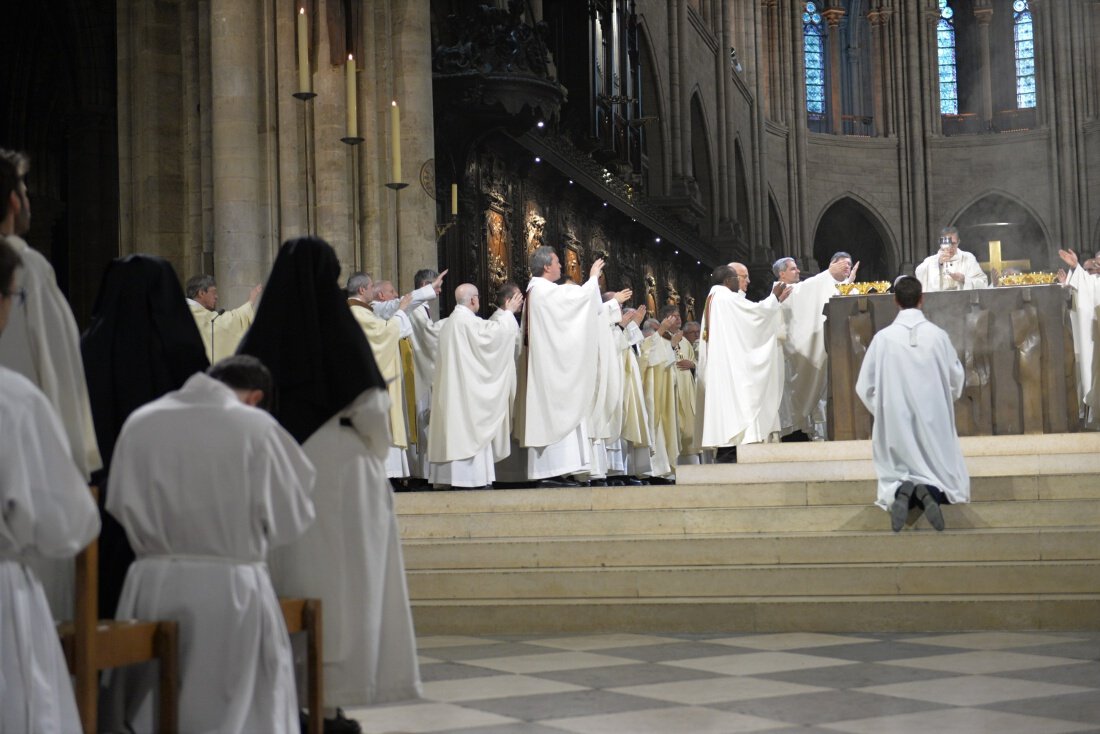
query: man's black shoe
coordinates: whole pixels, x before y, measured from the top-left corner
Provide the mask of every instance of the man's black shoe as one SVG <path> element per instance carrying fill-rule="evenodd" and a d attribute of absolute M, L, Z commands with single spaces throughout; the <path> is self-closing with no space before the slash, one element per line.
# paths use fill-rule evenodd
<path fill-rule="evenodd" d="M 624 485 L 629 486 L 643 486 L 647 483 L 644 480 L 636 477 L 631 476 L 624 479 Z"/>
<path fill-rule="evenodd" d="M 896 492 L 894 501 L 891 506 L 890 510 L 891 518 L 891 525 L 893 532 L 899 532 L 904 526 L 908 517 L 911 498 L 914 490 L 914 485 L 910 482 L 903 482 Z"/>
<path fill-rule="evenodd" d="M 729 447 L 721 447 L 716 450 L 715 463 L 737 463 L 737 446 L 731 446 Z"/>
<path fill-rule="evenodd" d="M 917 500 L 923 507 L 925 515 L 936 531 L 943 531 L 945 527 L 943 515 L 939 504 L 926 485 L 921 484 L 916 486 L 914 494 Z"/>
<path fill-rule="evenodd" d="M 357 721 L 346 718 L 342 709 L 337 708 L 336 717 L 332 718 L 325 718 L 323 724 L 323 730 L 324 734 L 362 734 L 362 730 L 361 726 Z"/>
<path fill-rule="evenodd" d="M 580 485 L 577 482 L 560 477 L 556 477 L 538 480 L 533 484 L 537 488 L 562 488 L 577 487 Z"/>

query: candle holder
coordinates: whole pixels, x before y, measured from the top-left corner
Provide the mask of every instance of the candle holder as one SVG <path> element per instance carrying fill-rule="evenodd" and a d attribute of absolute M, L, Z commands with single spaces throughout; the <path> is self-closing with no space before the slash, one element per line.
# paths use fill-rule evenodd
<path fill-rule="evenodd" d="M 442 224 L 436 224 L 437 239 L 442 238 L 450 229 L 456 225 L 457 221 L 457 215 L 451 215 L 451 220 Z"/>
<path fill-rule="evenodd" d="M 310 100 L 317 96 L 317 94 L 313 92 L 295 92 L 292 96 L 301 101 L 305 102 Z"/>
<path fill-rule="evenodd" d="M 339 140 L 345 144 L 353 146 L 361 144 L 365 139 L 361 137 L 343 137 Z"/>
<path fill-rule="evenodd" d="M 408 187 L 408 183 L 393 182 L 389 182 L 384 185 L 392 190 L 399 191 L 404 188 Z"/>

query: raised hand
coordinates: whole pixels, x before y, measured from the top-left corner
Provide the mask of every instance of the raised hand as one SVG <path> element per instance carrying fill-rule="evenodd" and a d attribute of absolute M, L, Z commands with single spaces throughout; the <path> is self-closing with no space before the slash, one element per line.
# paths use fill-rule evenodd
<path fill-rule="evenodd" d="M 628 288 L 623 290 L 616 293 L 614 297 L 617 302 L 621 305 L 630 300 L 632 296 L 632 289 Z"/>
<path fill-rule="evenodd" d="M 590 270 L 590 279 L 598 279 L 599 275 L 602 273 L 605 263 L 604 259 L 598 258 L 593 263 Z"/>
<path fill-rule="evenodd" d="M 505 301 L 504 309 L 514 314 L 518 312 L 522 306 L 524 301 L 523 294 L 518 291 Z"/>
<path fill-rule="evenodd" d="M 440 273 L 432 283 L 434 289 L 437 296 L 441 293 L 443 280 L 449 269 L 446 269 Z"/>
<path fill-rule="evenodd" d="M 1079 260 L 1077 255 L 1072 249 L 1059 249 L 1058 254 L 1065 264 L 1072 270 L 1078 268 Z"/>

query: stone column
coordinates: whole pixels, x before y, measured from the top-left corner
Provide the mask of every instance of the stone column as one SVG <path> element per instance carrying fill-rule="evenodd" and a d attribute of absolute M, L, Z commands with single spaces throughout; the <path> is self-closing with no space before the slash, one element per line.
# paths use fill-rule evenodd
<path fill-rule="evenodd" d="M 871 77 L 872 111 L 874 122 L 874 135 L 879 138 L 888 135 L 885 116 L 885 109 L 883 89 L 884 71 L 887 67 L 887 60 L 885 51 L 886 43 L 886 26 L 889 16 L 888 11 L 879 10 L 868 11 L 868 20 L 870 25 L 871 41 Z"/>
<path fill-rule="evenodd" d="M 761 4 L 763 19 L 762 27 L 758 28 L 758 38 L 766 40 L 765 50 L 766 56 L 761 63 L 760 69 L 763 82 L 758 93 L 766 116 L 771 119 L 778 119 L 776 102 L 778 77 L 776 71 L 776 61 L 778 50 L 778 33 L 776 15 L 776 0 L 762 0 Z M 758 60 L 761 55 L 757 54 Z"/>
<path fill-rule="evenodd" d="M 393 5 L 394 21 L 393 34 L 395 95 L 401 107 L 403 178 L 410 186 L 401 192 L 400 213 L 400 241 L 392 240 L 400 278 L 399 292 L 412 290 L 414 272 L 425 267 L 439 268 L 435 231 L 436 217 L 435 191 L 430 196 L 421 183 L 420 174 L 425 164 L 434 169 L 434 120 L 431 65 L 430 6 L 421 0 L 394 0 Z"/>
<path fill-rule="evenodd" d="M 938 57 L 937 28 L 940 16 L 936 0 L 925 0 L 925 6 L 920 12 L 922 19 L 920 34 L 921 41 L 918 51 L 918 68 L 938 69 Z M 926 109 L 926 120 L 924 128 L 933 134 L 942 134 L 942 122 L 938 78 L 938 74 L 929 74 L 923 84 L 925 96 L 920 99 L 930 99 L 932 105 Z"/>
<path fill-rule="evenodd" d="M 668 0 L 669 66 L 669 94 L 668 107 L 671 118 L 670 140 L 671 146 L 670 154 L 673 185 L 679 186 L 684 174 L 684 163 L 682 155 L 681 90 L 679 35 L 677 30 L 680 5 L 688 0 Z"/>
<path fill-rule="evenodd" d="M 829 127 L 831 132 L 838 135 L 843 134 L 841 74 L 842 55 L 840 25 L 847 12 L 843 9 L 838 7 L 831 7 L 822 11 L 822 15 L 827 22 L 828 30 L 828 67 L 829 78 L 828 103 Z"/>
<path fill-rule="evenodd" d="M 719 205 L 716 219 L 719 226 L 715 231 L 725 232 L 730 219 L 733 197 L 730 144 L 731 137 L 726 134 L 733 127 L 730 107 L 727 103 L 732 92 L 732 68 L 727 50 L 732 46 L 731 36 L 724 17 L 727 10 L 724 3 L 718 9 L 721 16 L 719 24 L 714 27 L 719 43 L 719 49 L 715 59 L 716 88 L 717 104 L 716 108 L 717 132 L 717 180 L 719 192 Z"/>
<path fill-rule="evenodd" d="M 313 170 L 315 178 L 316 206 L 314 210 L 314 232 L 333 247 L 341 264 L 342 276 L 355 269 L 356 257 L 351 208 L 353 161 L 358 151 L 340 141 L 346 136 L 346 119 L 347 101 L 344 64 L 333 65 L 329 31 L 324 21 L 327 12 L 326 4 L 340 0 L 319 0 L 316 17 L 321 25 L 315 37 L 318 41 L 316 52 L 317 66 L 313 75 L 314 92 L 318 95 L 311 101 L 313 118 Z M 358 101 L 361 119 L 368 103 L 361 95 Z M 371 155 L 370 140 L 357 147 Z"/>
<path fill-rule="evenodd" d="M 260 225 L 260 209 L 265 193 L 260 170 L 260 152 L 257 137 L 261 100 L 259 39 L 256 30 L 261 24 L 257 5 L 231 0 L 211 0 L 212 154 L 214 264 L 216 277 L 225 303 L 236 305 L 245 300 L 251 287 L 266 278 L 265 255 L 262 244 L 266 239 Z"/>
<path fill-rule="evenodd" d="M 692 169 L 691 110 L 690 106 L 691 96 L 684 81 L 688 64 L 688 34 L 690 27 L 687 10 L 689 0 L 676 0 L 678 7 L 678 14 L 676 31 L 678 39 L 677 44 L 677 52 L 681 77 L 679 87 L 679 104 L 681 124 L 681 137 L 679 142 L 681 149 L 681 157 L 684 177 L 689 177 Z"/>
<path fill-rule="evenodd" d="M 973 12 L 978 24 L 979 34 L 979 67 L 981 104 L 980 115 L 983 128 L 987 129 L 991 127 L 993 116 L 990 41 L 990 25 L 994 12 L 989 0 L 975 0 L 975 6 Z"/>

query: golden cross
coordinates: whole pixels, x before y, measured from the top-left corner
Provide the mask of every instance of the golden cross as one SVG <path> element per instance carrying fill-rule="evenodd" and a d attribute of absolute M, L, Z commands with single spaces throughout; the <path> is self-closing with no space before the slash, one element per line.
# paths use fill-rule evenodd
<path fill-rule="evenodd" d="M 1001 241 L 988 241 L 989 253 L 989 261 L 980 263 L 983 269 L 989 272 L 993 278 L 999 278 L 1005 267 L 1012 267 L 1027 270 L 1031 270 L 1031 264 L 1030 260 L 1012 260 L 1010 261 L 1002 260 L 1001 249 Z"/>

